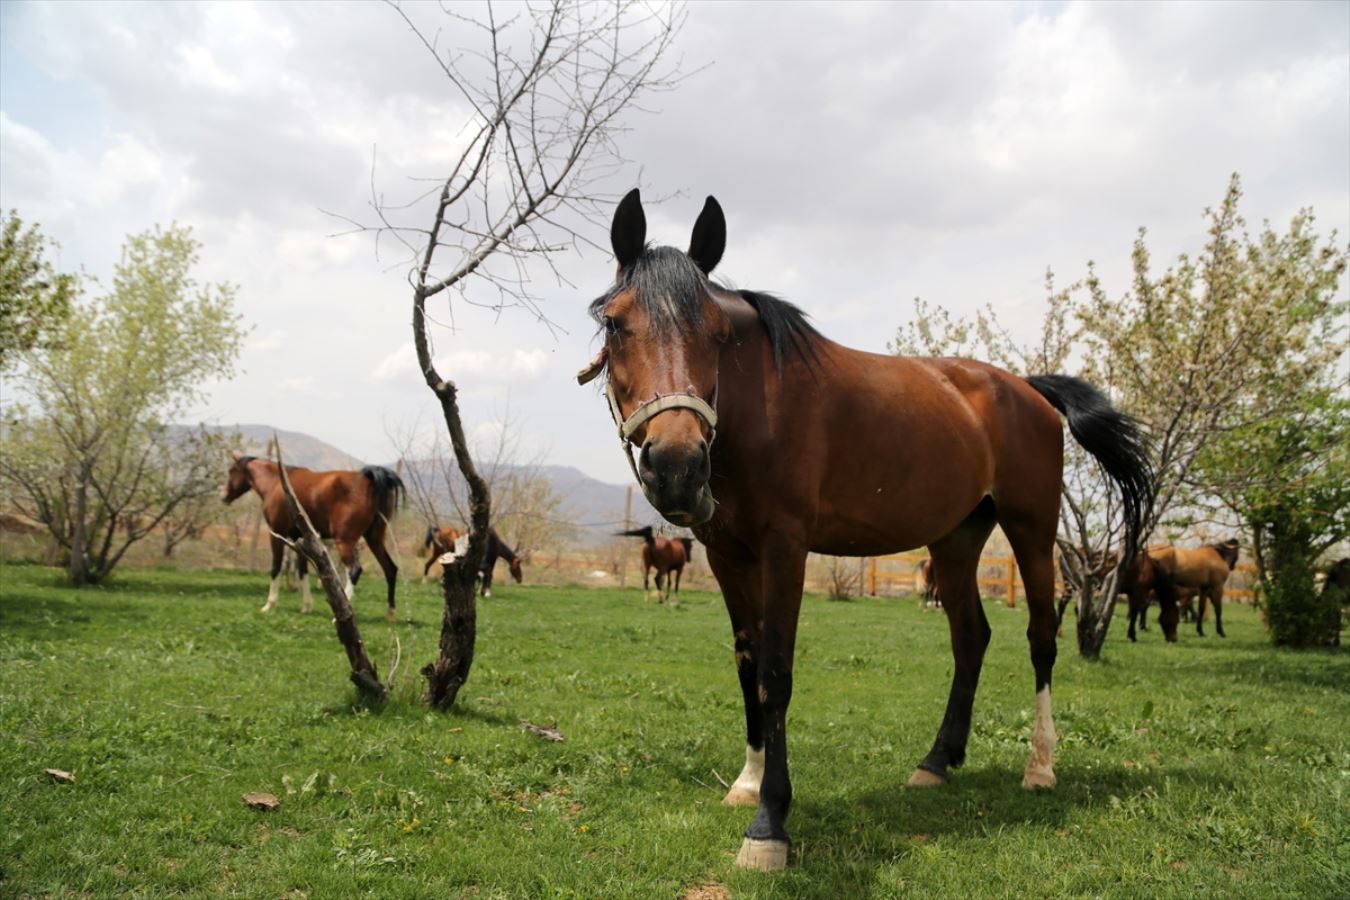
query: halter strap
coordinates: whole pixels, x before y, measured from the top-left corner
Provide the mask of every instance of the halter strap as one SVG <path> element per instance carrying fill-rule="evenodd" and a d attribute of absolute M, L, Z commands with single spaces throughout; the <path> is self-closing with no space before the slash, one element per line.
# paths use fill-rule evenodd
<path fill-rule="evenodd" d="M 633 453 L 631 436 L 636 430 L 661 413 L 673 409 L 683 408 L 691 410 L 707 423 L 711 431 L 708 442 L 710 446 L 715 439 L 718 417 L 714 408 L 696 394 L 691 384 L 684 392 L 658 394 L 640 404 L 627 419 L 623 419 L 611 379 L 606 386 L 606 395 L 610 406 L 612 418 L 618 427 L 618 433 L 634 476 L 645 493 L 646 487 L 638 473 Z M 717 390 L 714 386 L 713 396 L 715 401 Z"/>

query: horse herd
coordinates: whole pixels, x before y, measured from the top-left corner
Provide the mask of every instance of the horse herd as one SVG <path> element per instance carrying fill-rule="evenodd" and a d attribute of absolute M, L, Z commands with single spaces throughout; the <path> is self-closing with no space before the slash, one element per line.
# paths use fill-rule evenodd
<path fill-rule="evenodd" d="M 313 471 L 303 467 L 287 466 L 287 472 L 297 499 L 322 539 L 332 539 L 348 576 L 349 598 L 362 572 L 358 556 L 358 543 L 363 537 L 382 568 L 387 582 L 387 620 L 395 621 L 397 568 L 385 544 L 391 519 L 406 492 L 399 475 L 384 466 L 366 466 L 359 470 Z M 276 609 L 287 538 L 299 534 L 283 491 L 276 462 L 234 452 L 221 497 L 227 505 L 252 490 L 262 499 L 264 518 L 269 528 L 272 555 L 269 592 L 261 611 L 268 614 Z M 657 596 L 665 603 L 673 589 L 678 594 L 682 571 L 692 554 L 692 539 L 657 537 L 650 526 L 618 533 L 643 538 L 644 593 L 654 568 Z M 483 561 L 479 569 L 479 596 L 490 597 L 496 563 L 503 558 L 514 581 L 521 584 L 527 553 L 519 553 L 503 540 L 494 527 L 489 529 Z M 421 548 L 426 556 L 423 578 L 427 577 L 434 565 L 452 561 L 468 532 L 451 526 L 428 525 Z M 302 592 L 302 612 L 312 612 L 313 602 L 307 577 L 308 559 L 298 553 L 296 569 Z"/>
<path fill-rule="evenodd" d="M 1177 548 L 1144 550 L 1144 523 L 1157 489 L 1144 437 L 1136 422 L 1087 381 L 1055 373 L 1020 377 L 979 361 L 878 355 L 847 348 L 824 337 L 798 308 L 770 293 L 730 288 L 710 278 L 726 247 L 727 221 L 717 200 L 707 197 L 686 250 L 648 243 L 640 194 L 635 188 L 616 207 L 609 234 L 617 265 L 612 284 L 590 305 L 602 347 L 576 377 L 581 385 L 605 375 L 603 395 L 633 476 L 652 506 L 670 523 L 691 529 L 703 546 L 729 612 L 735 667 L 744 705 L 745 762 L 723 802 L 756 807 L 736 860 L 743 867 L 774 871 L 788 865 L 791 847 L 786 825 L 793 794 L 788 771 L 787 714 L 792 695 L 795 650 L 807 555 L 879 556 L 928 546 L 934 592 L 948 618 L 954 663 L 948 702 L 934 740 L 907 782 L 917 788 L 945 785 L 965 760 L 975 696 L 991 629 L 978 593 L 977 570 L 983 546 L 996 525 L 1002 528 L 1024 578 L 1035 713 L 1022 785 L 1030 790 L 1054 787 L 1056 738 L 1050 691 L 1060 622 L 1055 593 L 1055 561 L 1064 456 L 1064 425 L 1117 488 L 1124 520 L 1121 555 L 1075 567 L 1077 572 L 1133 559 L 1122 575 L 1132 599 L 1146 587 L 1165 596 L 1184 586 L 1215 603 L 1216 630 L 1223 634 L 1219 602 L 1233 559 L 1223 545 L 1198 550 L 1198 561 Z M 389 512 L 401 485 L 388 469 L 369 467 L 356 473 L 292 473 L 301 504 L 326 504 L 331 513 L 319 528 L 334 538 L 353 584 L 360 573 L 355 540 L 364 536 L 385 571 L 393 616 L 395 568 L 383 548 Z M 289 531 L 271 463 L 241 456 L 232 466 L 225 499 L 256 489 L 275 532 Z M 660 541 L 649 531 L 625 533 L 644 538 L 644 567 L 657 569 L 657 586 L 677 584 L 690 544 L 665 542 L 673 556 L 658 561 Z M 274 606 L 282 543 L 273 538 L 273 580 L 267 608 Z M 454 551 L 434 526 L 427 534 L 428 550 Z M 1176 620 L 1164 614 L 1162 628 L 1174 638 Z"/>

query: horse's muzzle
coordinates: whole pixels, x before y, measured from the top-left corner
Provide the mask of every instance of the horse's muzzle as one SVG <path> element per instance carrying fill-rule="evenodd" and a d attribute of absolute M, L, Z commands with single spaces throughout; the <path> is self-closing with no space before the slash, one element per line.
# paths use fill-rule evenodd
<path fill-rule="evenodd" d="M 701 525 L 711 519 L 715 510 L 715 502 L 708 484 L 710 473 L 710 460 L 707 442 L 685 443 L 664 442 L 654 439 L 643 444 L 638 463 L 638 474 L 645 497 L 670 523 L 685 527 Z"/>

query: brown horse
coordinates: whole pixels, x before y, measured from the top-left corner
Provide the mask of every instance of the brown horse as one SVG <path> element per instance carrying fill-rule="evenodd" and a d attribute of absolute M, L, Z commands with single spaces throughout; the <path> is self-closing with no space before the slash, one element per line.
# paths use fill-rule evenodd
<path fill-rule="evenodd" d="M 1197 634 L 1204 636 L 1203 624 L 1207 600 L 1214 605 L 1215 631 L 1221 637 L 1225 636 L 1222 624 L 1222 598 L 1227 579 L 1237 563 L 1240 544 L 1235 538 L 1223 542 L 1206 545 L 1198 548 L 1183 548 L 1168 546 L 1149 548 L 1146 553 L 1168 576 L 1177 587 L 1195 588 L 1199 595 L 1199 608 L 1196 614 Z"/>
<path fill-rule="evenodd" d="M 618 205 L 610 231 L 618 266 L 615 284 L 590 307 L 604 333 L 604 348 L 577 377 L 583 384 L 608 368 L 607 398 L 631 467 L 648 500 L 670 523 L 693 528 L 723 593 L 734 635 L 734 653 L 745 706 L 746 762 L 724 802 L 759 805 L 736 861 L 749 868 L 778 869 L 786 866 L 790 843 L 785 824 L 791 800 L 786 731 L 795 644 L 808 552 L 850 556 L 881 555 L 928 545 L 949 624 L 955 665 L 947 709 L 934 743 L 910 779 L 912 785 L 939 785 L 964 761 L 977 682 L 991 632 L 976 588 L 980 552 L 996 523 L 1007 536 L 1026 582 L 1036 713 L 1024 787 L 1052 787 L 1055 734 L 1049 693 L 1056 648 L 1053 551 L 1059 516 L 1063 455 L 1062 412 L 1071 431 L 1120 487 L 1127 519 L 1127 553 L 1131 553 L 1155 488 L 1136 426 L 1087 382 L 1057 374 L 1022 378 L 973 360 L 888 357 L 850 349 L 823 338 L 797 308 L 769 294 L 724 288 L 707 278 L 725 250 L 726 224 L 718 203 L 709 197 L 696 224 L 688 253 L 646 243 L 646 221 L 636 189 Z"/>
<path fill-rule="evenodd" d="M 427 553 L 427 559 L 424 569 L 423 580 L 427 577 L 431 568 L 446 554 L 454 554 L 456 547 L 456 539 L 468 533 L 450 526 L 439 528 L 433 525 L 429 525 L 424 538 L 423 551 Z"/>
<path fill-rule="evenodd" d="M 480 571 L 480 596 L 485 598 L 490 597 L 495 566 L 499 558 L 506 558 L 508 566 L 508 570 L 513 580 L 518 584 L 523 583 L 523 572 L 522 565 L 528 556 L 528 552 L 518 553 L 503 541 L 494 528 L 490 528 L 486 545 L 482 567 Z"/>
<path fill-rule="evenodd" d="M 682 570 L 692 555 L 692 539 L 687 537 L 671 539 L 654 536 L 651 526 L 616 533 L 616 536 L 643 537 L 642 559 L 644 570 L 644 594 L 649 588 L 649 576 L 652 569 L 656 570 L 655 582 L 659 601 L 663 603 L 669 599 L 673 575 L 674 592 L 678 595 Z"/>
<path fill-rule="evenodd" d="M 1117 596 L 1127 595 L 1129 622 L 1128 638 L 1133 642 L 1137 640 L 1136 629 L 1146 630 L 1146 612 L 1150 597 L 1157 596 L 1159 600 L 1159 623 L 1168 642 L 1175 642 L 1178 606 L 1182 593 L 1146 553 L 1138 553 L 1131 564 L 1121 570 L 1116 587 Z M 1057 618 L 1061 625 L 1066 608 L 1079 593 L 1084 575 L 1080 551 L 1072 545 L 1061 541 L 1058 559 L 1063 588 L 1057 611 Z M 1117 565 L 1118 556 L 1112 551 L 1097 551 L 1092 554 L 1088 573 L 1095 583 L 1102 583 Z"/>
<path fill-rule="evenodd" d="M 339 470 L 315 472 L 306 468 L 287 466 L 287 472 L 298 501 L 322 539 L 333 539 L 349 577 L 348 594 L 352 592 L 362 572 L 358 559 L 358 542 L 363 536 L 384 572 L 388 588 L 386 619 L 394 622 L 397 567 L 384 546 L 390 517 L 397 511 L 404 487 L 398 475 L 385 467 L 368 466 L 358 471 Z M 277 465 L 272 461 L 232 453 L 234 460 L 221 496 L 227 505 L 252 489 L 262 498 L 264 517 L 271 531 L 272 567 L 268 598 L 261 611 L 267 613 L 277 608 L 278 582 L 285 545 L 278 535 L 294 538 L 298 533 L 282 488 Z M 306 575 L 308 562 L 304 554 L 297 554 L 297 573 L 303 586 L 303 612 L 312 610 L 312 600 Z"/>

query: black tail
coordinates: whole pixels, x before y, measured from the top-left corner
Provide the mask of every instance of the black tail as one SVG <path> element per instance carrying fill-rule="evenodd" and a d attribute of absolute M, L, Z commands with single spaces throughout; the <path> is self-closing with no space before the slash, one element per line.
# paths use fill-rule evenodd
<path fill-rule="evenodd" d="M 1156 492 L 1156 484 L 1145 441 L 1136 420 L 1113 407 L 1104 394 L 1084 380 L 1071 376 L 1052 374 L 1032 376 L 1026 379 L 1030 385 L 1067 418 L 1070 432 L 1078 443 L 1094 457 L 1120 489 L 1125 516 L 1126 536 L 1124 558 L 1128 559 L 1142 546 L 1146 518 L 1152 510 Z"/>
<path fill-rule="evenodd" d="M 643 527 L 615 533 L 616 536 L 621 536 L 642 537 L 649 544 L 654 543 L 654 536 L 652 526 L 645 526 Z"/>
<path fill-rule="evenodd" d="M 391 519 L 403 501 L 406 491 L 404 484 L 396 473 L 386 467 L 378 466 L 367 466 L 361 469 L 361 474 L 370 481 L 375 492 L 377 508 L 386 520 Z"/>
<path fill-rule="evenodd" d="M 434 525 L 429 525 L 427 528 L 424 539 L 423 550 L 425 551 L 430 549 L 435 542 L 435 534 L 436 530 Z"/>
<path fill-rule="evenodd" d="M 684 545 L 686 560 L 692 559 L 692 548 L 693 538 L 689 537 L 681 537 L 676 539 Z"/>

